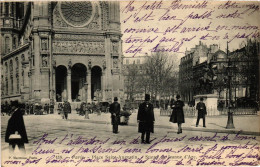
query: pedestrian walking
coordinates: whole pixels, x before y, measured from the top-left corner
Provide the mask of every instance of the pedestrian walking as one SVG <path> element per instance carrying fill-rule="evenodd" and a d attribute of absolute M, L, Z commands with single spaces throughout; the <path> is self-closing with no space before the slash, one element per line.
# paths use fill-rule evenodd
<path fill-rule="evenodd" d="M 24 143 L 28 143 L 28 140 L 25 126 L 24 122 L 23 117 L 24 112 L 22 111 L 20 105 L 19 107 L 18 101 L 14 101 L 12 105 L 12 109 L 13 113 L 8 122 L 7 128 L 5 136 L 5 142 L 9 143 L 9 151 L 12 155 L 13 153 L 16 145 L 17 145 L 21 153 L 25 154 L 25 148 Z"/>
<path fill-rule="evenodd" d="M 185 123 L 184 116 L 183 108 L 184 106 L 184 102 L 180 100 L 181 96 L 177 94 L 176 99 L 178 99 L 171 104 L 171 108 L 173 109 L 170 121 L 174 123 L 177 123 L 178 125 L 178 130 L 177 134 L 183 133 L 182 132 L 182 123 Z"/>
<path fill-rule="evenodd" d="M 49 104 L 46 103 L 44 106 L 44 110 L 46 114 L 49 114 Z"/>
<path fill-rule="evenodd" d="M 67 101 L 65 101 L 64 104 L 63 110 L 65 119 L 67 120 L 68 118 L 68 113 L 71 113 L 71 107 L 69 102 Z"/>
<path fill-rule="evenodd" d="M 207 114 L 205 102 L 204 104 L 203 100 L 205 99 L 201 98 L 200 97 L 200 102 L 198 102 L 196 106 L 196 110 L 198 110 L 198 114 L 197 118 L 196 127 L 198 127 L 200 118 L 204 119 L 203 120 L 203 127 L 206 127 L 205 122 L 205 115 Z"/>
<path fill-rule="evenodd" d="M 51 101 L 50 106 L 50 114 L 53 114 L 54 112 L 54 103 L 55 102 Z"/>
<path fill-rule="evenodd" d="M 58 115 L 59 113 L 62 117 L 62 119 L 64 119 L 64 115 L 63 108 L 64 107 L 62 103 L 59 103 L 58 106 Z"/>
<path fill-rule="evenodd" d="M 113 128 L 113 133 L 117 134 L 118 132 L 118 125 L 120 121 L 120 104 L 118 102 L 118 98 L 116 97 L 114 97 L 114 102 L 110 105 L 109 112 L 111 113 L 111 117 Z"/>
<path fill-rule="evenodd" d="M 141 143 L 145 144 L 150 144 L 150 133 L 154 133 L 154 120 L 155 122 L 153 106 L 150 102 L 150 96 L 149 94 L 145 94 L 145 102 L 141 103 L 139 106 L 137 117 L 137 121 L 139 122 L 138 132 L 141 133 Z M 144 139 L 146 135 L 146 140 L 144 140 Z"/>

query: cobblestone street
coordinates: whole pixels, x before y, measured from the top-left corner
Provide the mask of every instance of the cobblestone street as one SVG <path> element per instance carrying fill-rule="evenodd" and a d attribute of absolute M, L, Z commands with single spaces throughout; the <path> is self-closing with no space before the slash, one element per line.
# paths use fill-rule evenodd
<path fill-rule="evenodd" d="M 157 156 L 165 156 L 165 161 L 155 162 L 156 163 L 176 164 L 180 159 L 187 159 L 187 161 L 183 161 L 184 164 L 191 163 L 199 163 L 197 162 L 187 162 L 192 158 L 188 158 L 188 156 L 193 156 L 200 155 L 199 150 L 205 150 L 217 144 L 219 146 L 234 145 L 232 146 L 242 145 L 248 143 L 250 146 L 259 142 L 259 136 L 248 136 L 236 134 L 195 131 L 188 131 L 184 130 L 182 134 L 176 134 L 176 128 L 166 128 L 158 126 L 155 129 L 155 133 L 151 135 L 152 144 L 140 144 L 140 137 L 137 141 L 133 141 L 141 135 L 137 133 L 137 126 L 119 126 L 119 134 L 112 134 L 112 126 L 110 123 L 109 114 L 102 114 L 101 117 L 90 113 L 90 118 L 95 119 L 99 117 L 101 120 L 105 117 L 109 118 L 106 121 L 95 121 L 84 120 L 84 118 L 75 114 L 69 114 L 69 120 L 62 119 L 60 115 L 54 114 L 52 115 L 26 115 L 24 117 L 29 143 L 25 145 L 27 154 L 27 156 L 36 157 L 44 157 L 44 162 L 42 159 L 40 163 L 45 163 L 51 166 L 51 163 L 47 163 L 51 154 L 45 152 L 55 149 L 55 156 L 59 159 L 66 158 L 67 154 L 69 159 L 73 156 L 79 158 L 83 156 L 92 160 L 94 165 L 104 161 L 107 158 L 114 161 L 121 156 L 128 156 L 137 159 L 143 157 L 142 161 L 146 158 L 150 161 Z M 2 130 L 2 155 L 8 155 L 8 144 L 4 142 L 4 136 L 9 116 L 2 116 L 2 122 L 1 126 Z M 105 142 L 102 144 L 96 144 L 71 144 L 70 141 L 76 142 L 80 135 L 83 139 L 94 140 L 97 142 Z M 53 140 L 57 138 L 53 144 L 43 144 L 40 148 L 36 149 L 39 143 L 35 143 L 46 133 L 44 140 Z M 107 153 L 93 153 L 90 148 L 96 148 Z M 120 150 L 114 153 L 110 152 L 105 152 L 109 149 Z M 73 149 L 70 153 L 66 154 L 62 151 L 67 147 L 67 151 Z M 82 149 L 84 148 L 89 148 L 88 151 Z M 111 163 L 106 163 L 106 165 L 111 166 Z M 117 165 L 121 165 L 122 162 L 118 162 Z M 67 138 L 60 143 L 63 140 L 67 134 Z M 167 162 L 167 157 L 171 159 Z M 79 164 L 84 166 L 84 162 Z M 17 148 L 14 152 L 18 152 Z M 171 149 L 167 151 L 164 149 Z M 136 119 L 134 117 L 130 119 Z M 133 163 L 132 161 L 128 163 Z"/>

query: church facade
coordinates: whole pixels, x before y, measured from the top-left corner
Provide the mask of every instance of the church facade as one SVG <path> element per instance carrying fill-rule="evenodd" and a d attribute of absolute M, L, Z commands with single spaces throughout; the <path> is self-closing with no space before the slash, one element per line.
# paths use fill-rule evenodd
<path fill-rule="evenodd" d="M 22 102 L 33 101 L 38 102 L 46 100 L 52 100 L 58 102 L 67 101 L 71 102 L 78 101 L 92 102 L 93 100 L 106 101 L 110 102 L 116 96 L 123 100 L 123 82 L 121 66 L 122 66 L 122 47 L 120 25 L 120 11 L 119 2 L 91 2 L 84 1 L 80 2 L 1 2 L 1 47 L 2 83 L 1 98 L 2 102 L 8 102 L 16 100 Z"/>

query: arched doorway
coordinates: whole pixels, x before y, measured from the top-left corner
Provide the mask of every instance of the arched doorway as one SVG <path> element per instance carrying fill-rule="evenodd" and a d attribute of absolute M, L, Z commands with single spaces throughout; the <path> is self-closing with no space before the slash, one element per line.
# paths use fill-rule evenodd
<path fill-rule="evenodd" d="M 71 89 L 72 97 L 71 95 L 72 101 L 85 101 L 86 99 L 86 88 L 87 90 L 86 84 L 87 70 L 86 66 L 80 63 L 74 64 L 71 70 Z"/>
<path fill-rule="evenodd" d="M 67 68 L 65 66 L 61 65 L 56 68 L 56 75 L 55 73 L 56 77 L 55 76 L 56 80 L 56 100 L 57 102 L 61 102 L 65 100 L 66 100 L 67 96 L 67 84 L 66 80 L 67 74 Z"/>
<path fill-rule="evenodd" d="M 91 70 L 91 99 L 94 99 L 95 95 L 95 93 L 97 90 L 101 90 L 101 83 L 102 69 L 98 66 L 94 66 Z"/>

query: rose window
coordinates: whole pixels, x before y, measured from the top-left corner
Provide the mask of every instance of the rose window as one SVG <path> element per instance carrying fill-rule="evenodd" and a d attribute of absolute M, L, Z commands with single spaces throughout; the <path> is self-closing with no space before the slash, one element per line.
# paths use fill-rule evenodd
<path fill-rule="evenodd" d="M 60 11 L 63 18 L 69 25 L 76 27 L 82 27 L 88 24 L 89 24 L 93 17 L 94 9 L 93 4 L 90 2 L 61 2 L 60 7 Z"/>

